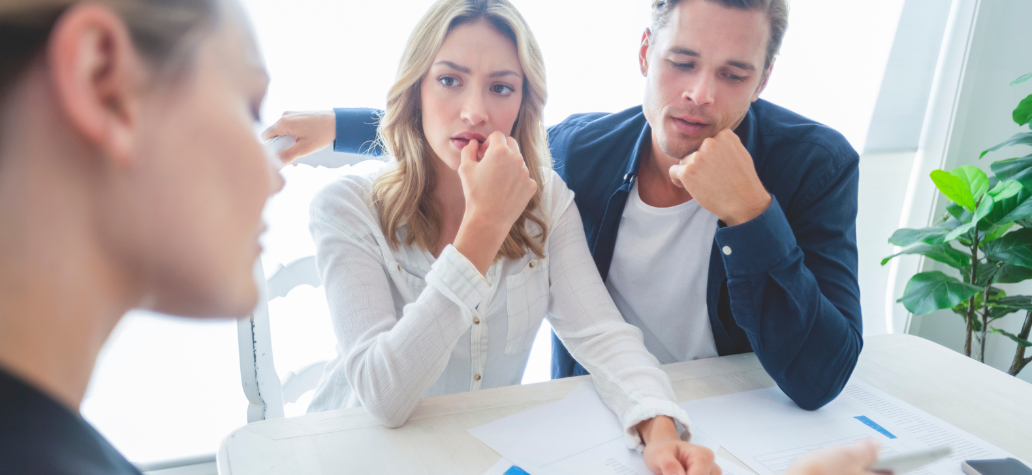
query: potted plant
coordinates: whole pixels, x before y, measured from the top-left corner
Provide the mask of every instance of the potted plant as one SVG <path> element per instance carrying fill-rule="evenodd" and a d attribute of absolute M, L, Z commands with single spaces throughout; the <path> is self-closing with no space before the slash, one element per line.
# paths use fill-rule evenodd
<path fill-rule="evenodd" d="M 989 333 L 1004 335 L 1018 344 L 1008 373 L 1015 376 L 1032 361 L 1032 356 L 1025 357 L 1026 348 L 1032 347 L 1032 295 L 1009 295 L 994 285 L 1024 282 L 1032 278 L 1032 152 L 1022 157 L 996 161 L 989 166 L 994 177 L 973 166 L 962 166 L 950 171 L 934 170 L 930 176 L 937 188 L 949 201 L 946 213 L 932 226 L 921 229 L 899 229 L 889 239 L 890 243 L 905 249 L 882 260 L 882 266 L 899 255 L 912 254 L 922 255 L 951 267 L 959 273 L 959 278 L 939 271 L 920 272 L 910 279 L 899 301 L 914 315 L 924 315 L 940 309 L 950 309 L 966 321 L 965 355 L 972 356 L 972 338 L 979 342 L 978 360 L 984 363 L 986 338 Z M 1018 103 L 1011 116 L 1018 125 L 1032 127 L 1032 93 Z M 1025 312 L 1025 319 L 1020 331 L 1016 334 L 995 327 L 994 322 L 1014 312 Z M 982 153 L 979 158 L 1006 147 L 1032 144 L 1032 131 L 1019 133 Z M 1012 82 L 1012 87 L 1032 79 L 1031 72 Z"/>

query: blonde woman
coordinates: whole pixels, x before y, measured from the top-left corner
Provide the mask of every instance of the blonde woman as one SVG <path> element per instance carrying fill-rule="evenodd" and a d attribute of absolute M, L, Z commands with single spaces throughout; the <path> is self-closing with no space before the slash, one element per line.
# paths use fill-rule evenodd
<path fill-rule="evenodd" d="M 681 441 L 688 436 L 688 416 L 678 407 L 669 379 L 643 345 L 640 331 L 623 321 L 592 263 L 572 193 L 552 170 L 541 115 L 546 98 L 544 69 L 539 48 L 519 12 L 506 0 L 440 0 L 429 9 L 409 39 L 379 130 L 381 145 L 394 159 L 388 164 L 378 163 L 325 188 L 312 203 L 310 225 L 338 342 L 338 356 L 329 363 L 309 410 L 320 411 L 361 405 L 388 426 L 397 428 L 407 420 L 421 397 L 519 384 L 537 328 L 546 314 L 558 334 L 591 371 L 599 393 L 625 426 L 628 446 L 643 448 L 646 462 L 655 473 L 719 474 L 710 450 Z M 265 136 L 291 132 L 274 125 Z"/>

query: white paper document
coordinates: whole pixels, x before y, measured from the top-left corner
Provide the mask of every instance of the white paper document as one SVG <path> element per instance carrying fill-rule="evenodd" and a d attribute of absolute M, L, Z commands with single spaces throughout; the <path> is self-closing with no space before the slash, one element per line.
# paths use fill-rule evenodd
<path fill-rule="evenodd" d="M 818 411 L 803 411 L 776 387 L 680 403 L 688 412 L 694 426 L 702 429 L 721 442 L 723 447 L 761 475 L 783 475 L 797 458 L 810 451 L 847 444 L 860 439 L 873 438 L 882 443 L 881 457 L 922 449 L 949 446 L 954 451 L 950 457 L 909 473 L 915 475 L 962 475 L 961 462 L 968 459 L 1011 457 L 1007 452 L 918 409 L 865 383 L 851 381 L 836 400 Z"/>
<path fill-rule="evenodd" d="M 616 415 L 603 403 L 591 383 L 585 382 L 578 386 L 563 400 L 537 407 L 467 431 L 500 454 L 507 460 L 534 475 L 584 474 L 601 475 L 651 475 L 641 455 L 626 446 L 623 430 Z M 720 447 L 699 430 L 693 430 L 693 443 L 707 446 L 715 451 Z M 726 461 L 725 473 L 734 474 L 735 465 Z"/>

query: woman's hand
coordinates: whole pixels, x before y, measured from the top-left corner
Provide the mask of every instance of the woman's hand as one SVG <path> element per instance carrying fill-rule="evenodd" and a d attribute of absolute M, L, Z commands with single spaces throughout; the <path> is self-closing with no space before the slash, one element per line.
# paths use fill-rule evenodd
<path fill-rule="evenodd" d="M 509 232 L 537 190 L 537 183 L 531 178 L 516 141 L 496 131 L 486 139 L 482 158 L 478 160 L 482 146 L 475 140 L 471 140 L 461 152 L 461 161 L 458 171 L 462 183 L 465 199 L 465 210 L 462 222 L 453 244 L 482 274 L 486 273 Z"/>
<path fill-rule="evenodd" d="M 284 112 L 280 119 L 261 134 L 262 140 L 268 140 L 276 136 L 291 135 L 297 144 L 279 153 L 280 160 L 285 165 L 299 158 L 323 149 L 332 144 L 336 135 L 336 119 L 333 111 L 311 111 L 307 112 Z"/>
<path fill-rule="evenodd" d="M 871 475 L 870 467 L 877 461 L 880 445 L 875 439 L 865 439 L 846 446 L 838 447 L 816 451 L 801 458 L 789 468 L 788 475 Z"/>
<path fill-rule="evenodd" d="M 637 427 L 645 445 L 643 456 L 647 467 L 656 475 L 721 475 L 722 470 L 714 461 L 714 454 L 710 449 L 680 440 L 675 424 L 671 418 L 664 416 L 660 416 L 640 423 Z"/>

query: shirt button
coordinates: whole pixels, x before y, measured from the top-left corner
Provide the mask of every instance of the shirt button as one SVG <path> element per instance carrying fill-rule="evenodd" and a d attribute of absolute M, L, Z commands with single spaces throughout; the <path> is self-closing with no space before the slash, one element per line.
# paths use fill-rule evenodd
<path fill-rule="evenodd" d="M 534 268 L 536 264 L 536 261 L 532 261 L 529 263 L 529 267 Z"/>
<path fill-rule="evenodd" d="M 397 266 L 397 268 L 399 272 L 402 271 L 402 267 L 400 263 L 398 263 Z M 725 249 L 727 249 L 726 247 Z"/>
<path fill-rule="evenodd" d="M 476 381 L 480 381 L 481 379 L 481 375 L 478 373 L 474 375 L 474 380 Z"/>
<path fill-rule="evenodd" d="M 726 255 L 730 255 L 732 254 L 732 250 L 729 246 L 725 246 L 722 248 L 722 252 Z"/>
<path fill-rule="evenodd" d="M 480 319 L 478 317 L 474 317 L 473 319 L 473 323 L 478 325 L 479 323 L 480 325 Z"/>

